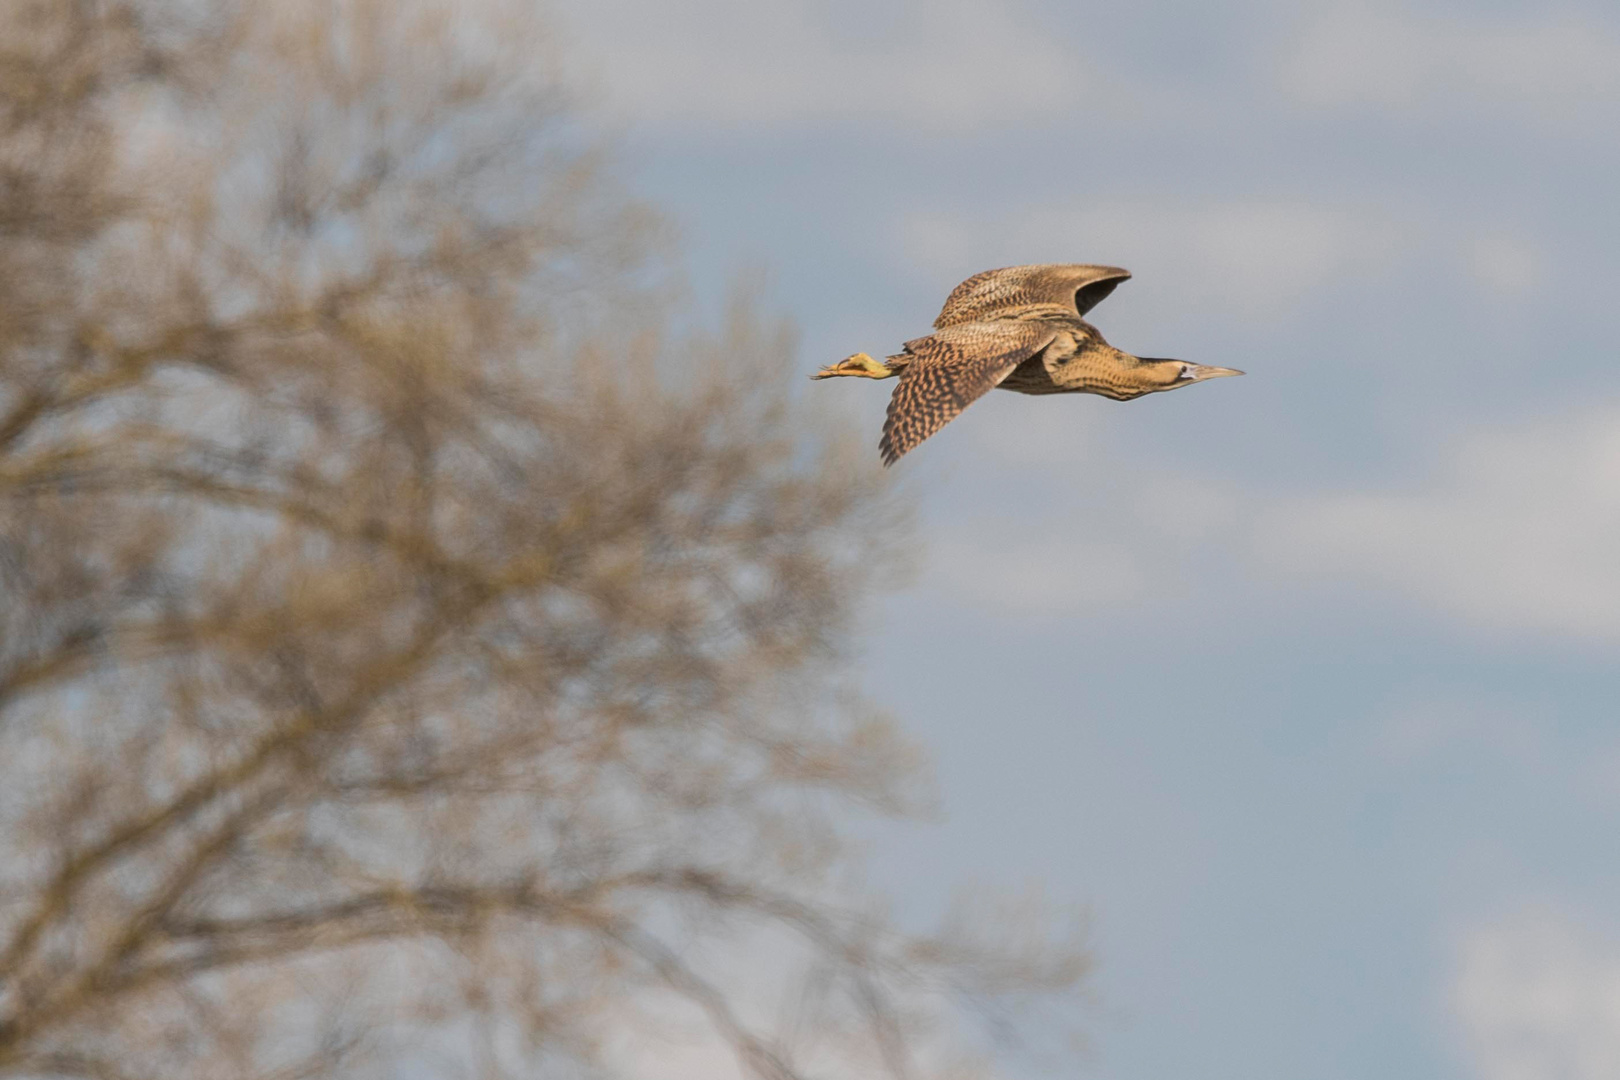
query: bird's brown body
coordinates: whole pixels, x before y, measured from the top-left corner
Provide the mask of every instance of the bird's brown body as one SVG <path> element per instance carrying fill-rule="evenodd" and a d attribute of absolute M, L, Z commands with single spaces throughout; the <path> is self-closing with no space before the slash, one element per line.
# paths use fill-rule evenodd
<path fill-rule="evenodd" d="M 892 464 L 989 390 L 997 387 L 1027 394 L 1092 393 L 1122 401 L 1214 377 L 1243 374 L 1239 371 L 1171 360 L 1137 357 L 1112 347 L 1082 316 L 1131 275 L 1121 268 L 1076 264 L 1047 264 L 989 270 L 966 280 L 953 291 L 935 322 L 934 334 L 905 343 L 902 351 L 881 364 L 860 352 L 812 377 L 900 378 L 889 407 L 880 448 L 885 464 Z"/>

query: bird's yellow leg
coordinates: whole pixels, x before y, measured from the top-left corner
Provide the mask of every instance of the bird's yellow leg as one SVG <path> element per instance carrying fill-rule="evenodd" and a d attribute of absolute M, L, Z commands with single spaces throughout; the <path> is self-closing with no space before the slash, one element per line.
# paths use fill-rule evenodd
<path fill-rule="evenodd" d="M 811 376 L 814 380 L 841 376 L 851 376 L 881 379 L 896 376 L 896 371 L 864 353 L 857 353 L 834 364 L 828 366 Z"/>

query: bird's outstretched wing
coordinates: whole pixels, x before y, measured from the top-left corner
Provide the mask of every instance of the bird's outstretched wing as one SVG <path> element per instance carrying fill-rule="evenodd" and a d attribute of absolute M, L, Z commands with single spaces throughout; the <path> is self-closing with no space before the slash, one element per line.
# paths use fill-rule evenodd
<path fill-rule="evenodd" d="M 1054 340 L 1055 332 L 1048 323 L 1007 321 L 956 324 L 905 344 L 905 350 L 912 358 L 902 371 L 888 408 L 879 448 L 885 465 L 890 465 L 949 422 L 967 406 L 1000 383 L 1018 364 L 1039 352 Z"/>
<path fill-rule="evenodd" d="M 992 318 L 999 313 L 1037 305 L 1052 305 L 1071 308 L 1077 317 L 1082 317 L 1131 274 L 1122 268 L 1087 264 L 1035 264 L 984 271 L 969 278 L 952 290 L 934 324 L 936 328 Z"/>

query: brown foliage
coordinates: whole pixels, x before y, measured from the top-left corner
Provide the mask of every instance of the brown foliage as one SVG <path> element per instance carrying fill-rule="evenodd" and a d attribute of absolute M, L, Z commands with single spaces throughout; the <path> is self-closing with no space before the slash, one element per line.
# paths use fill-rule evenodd
<path fill-rule="evenodd" d="M 901 524 L 879 481 L 785 395 L 787 342 L 739 308 L 717 340 L 672 337 L 656 274 L 657 224 L 613 190 L 544 64 L 546 39 L 522 3 L 452 20 L 450 5 L 371 2 L 257 5 L 21 0 L 0 19 L 0 1076 L 147 1077 L 355 1074 L 413 1057 L 433 1073 L 609 1072 L 613 1037 L 660 995 L 690 1002 L 757 1075 L 794 1076 L 808 1059 L 912 1069 L 916 1018 L 945 986 L 1015 993 L 1070 985 L 1084 968 L 1077 955 L 973 950 L 962 936 L 907 939 L 835 888 L 841 804 L 903 810 L 913 790 L 915 754 L 841 677 L 860 601 L 894 564 Z M 797 1053 L 727 992 L 726 945 L 773 925 L 792 934 L 812 972 Z"/>

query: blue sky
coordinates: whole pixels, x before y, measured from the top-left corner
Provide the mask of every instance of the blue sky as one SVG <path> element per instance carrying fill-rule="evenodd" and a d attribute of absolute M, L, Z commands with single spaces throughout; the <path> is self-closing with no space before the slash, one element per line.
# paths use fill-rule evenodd
<path fill-rule="evenodd" d="M 957 881 L 1044 882 L 1050 894 L 1090 905 L 1098 960 L 1087 1074 L 1112 1080 L 1411 1077 L 1450 1080 L 1605 1080 L 1620 1075 L 1620 409 L 1613 292 L 1620 279 L 1620 11 L 1611 4 L 940 3 L 821 0 L 559 0 L 570 56 L 623 140 L 637 188 L 678 222 L 695 295 L 715 304 L 742 274 L 767 271 L 766 301 L 799 324 L 805 371 L 859 349 L 880 355 L 926 330 L 946 291 L 973 271 L 1016 262 L 1083 261 L 1125 265 L 1137 275 L 1091 315 L 1113 343 L 1133 352 L 1239 367 L 1251 375 L 1133 402 L 991 394 L 899 466 L 930 537 L 913 584 L 885 603 L 872 631 L 864 682 L 935 752 L 945 821 L 876 833 L 872 874 L 911 915 L 933 915 Z M 810 388 L 861 417 L 874 445 L 889 385 L 846 379 Z"/>

